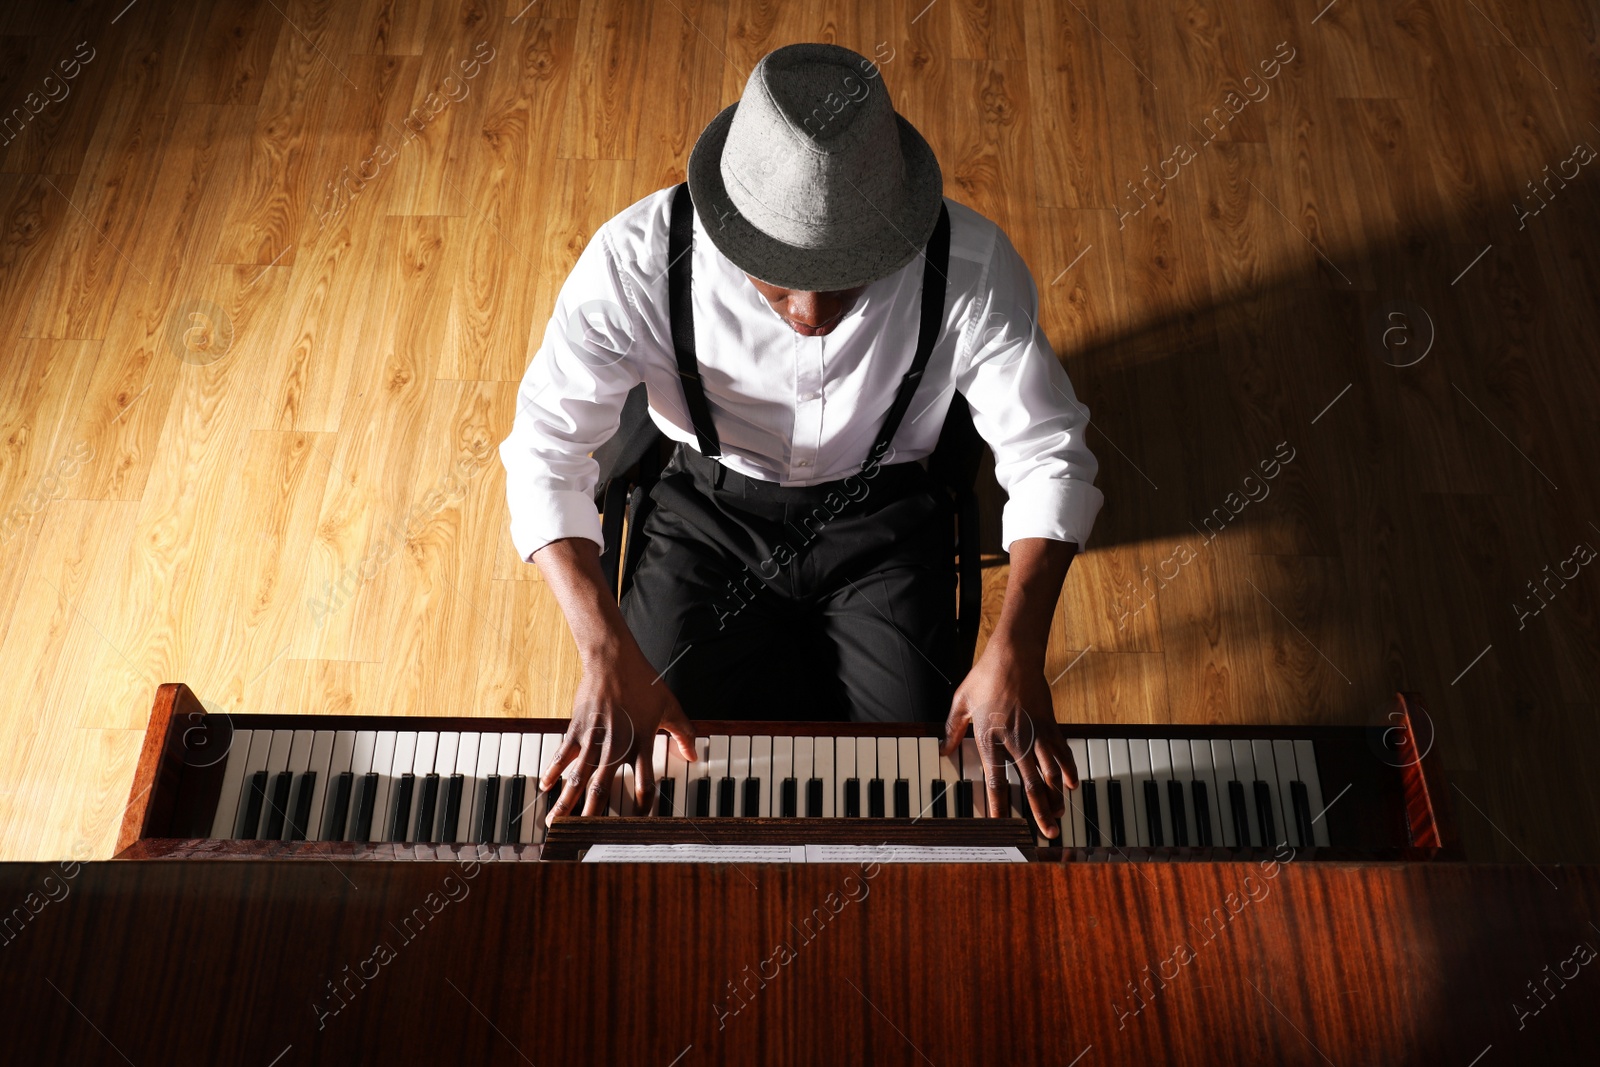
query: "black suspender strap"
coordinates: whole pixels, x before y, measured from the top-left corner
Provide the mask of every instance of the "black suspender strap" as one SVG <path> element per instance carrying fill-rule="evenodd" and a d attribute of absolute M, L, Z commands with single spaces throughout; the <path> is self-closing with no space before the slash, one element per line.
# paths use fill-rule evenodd
<path fill-rule="evenodd" d="M 687 183 L 682 183 L 675 189 L 672 202 L 668 254 L 669 309 L 673 342 L 680 381 L 701 454 L 708 457 L 720 457 L 720 446 L 699 372 L 696 355 L 691 286 L 691 257 L 689 253 L 693 234 L 693 207 Z"/>
<path fill-rule="evenodd" d="M 926 249 L 918 343 L 911 366 L 902 379 L 878 436 L 862 466 L 864 470 L 880 461 L 890 450 L 894 436 L 912 401 L 941 330 L 945 302 L 946 274 L 948 269 L 950 224 L 946 206 L 941 203 L 940 214 Z"/>

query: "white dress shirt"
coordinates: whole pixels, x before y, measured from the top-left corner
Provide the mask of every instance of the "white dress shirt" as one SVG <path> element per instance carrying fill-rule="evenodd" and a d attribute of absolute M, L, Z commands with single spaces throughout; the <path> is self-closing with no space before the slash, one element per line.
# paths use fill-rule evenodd
<path fill-rule="evenodd" d="M 506 472 L 512 539 L 523 560 L 559 537 L 603 538 L 593 495 L 599 466 L 589 454 L 615 434 L 626 395 L 638 381 L 647 383 L 651 417 L 664 434 L 693 448 L 697 441 L 678 377 L 669 318 L 667 259 L 671 188 L 649 195 L 605 223 L 588 244 L 563 286 L 539 351 L 522 379 L 513 429 L 499 449 Z M 812 338 L 798 335 L 710 240 L 696 212 L 692 252 L 692 295 L 698 363 L 726 467 L 750 477 L 801 487 L 858 473 L 916 351 L 925 258 L 919 256 L 893 275 L 870 284 L 830 334 Z M 954 391 L 967 398 L 976 428 L 995 454 L 997 480 L 1008 496 L 1001 521 L 1004 547 L 1021 538 L 1047 538 L 1085 544 L 1104 496 L 1093 484 L 1098 464 L 1084 441 L 1089 418 L 1038 323 L 1038 294 L 1026 266 L 998 225 L 948 199 L 951 229 L 943 330 L 884 464 L 922 459 L 934 450 Z"/>

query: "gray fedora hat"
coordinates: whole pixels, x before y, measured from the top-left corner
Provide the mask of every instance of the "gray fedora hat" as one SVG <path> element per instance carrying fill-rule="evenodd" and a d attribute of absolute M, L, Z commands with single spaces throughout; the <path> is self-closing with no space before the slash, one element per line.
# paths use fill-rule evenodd
<path fill-rule="evenodd" d="M 921 252 L 934 228 L 942 202 L 942 175 L 932 149 L 910 123 L 894 112 L 878 66 L 855 52 L 837 45 L 804 43 L 779 48 L 762 58 L 751 73 L 741 101 L 724 109 L 708 125 L 692 149 L 687 174 L 692 201 L 714 245 L 742 271 L 771 285 L 809 291 L 849 289 L 893 274 Z"/>

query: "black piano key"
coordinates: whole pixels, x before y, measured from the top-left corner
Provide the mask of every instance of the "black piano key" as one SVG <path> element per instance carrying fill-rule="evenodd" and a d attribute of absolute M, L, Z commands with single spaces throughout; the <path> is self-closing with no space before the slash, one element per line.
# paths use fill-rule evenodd
<path fill-rule="evenodd" d="M 973 782 L 966 779 L 957 781 L 955 794 L 956 806 L 956 818 L 974 818 Z"/>
<path fill-rule="evenodd" d="M 1086 846 L 1097 847 L 1102 844 L 1101 826 L 1098 799 L 1097 782 L 1085 780 L 1080 783 L 1082 793 L 1081 802 L 1084 813 Z"/>
<path fill-rule="evenodd" d="M 1192 787 L 1198 842 L 1200 847 L 1209 848 L 1215 845 L 1209 820 L 1209 800 L 1207 783 L 1197 779 L 1192 782 Z"/>
<path fill-rule="evenodd" d="M 735 780 L 731 777 L 723 777 L 718 781 L 717 804 L 717 816 L 722 817 L 735 817 L 736 785 Z"/>
<path fill-rule="evenodd" d="M 527 793 L 527 776 L 521 774 L 512 777 L 507 790 L 506 815 L 504 822 L 504 832 L 500 840 L 504 843 L 520 843 Z"/>
<path fill-rule="evenodd" d="M 315 771 L 307 771 L 297 777 L 297 791 L 291 806 L 289 833 L 288 839 L 292 841 L 303 841 L 307 839 L 308 826 L 312 796 L 315 786 L 317 776 Z"/>
<path fill-rule="evenodd" d="M 819 778 L 810 778 L 807 783 L 806 816 L 815 818 L 823 816 L 823 781 Z"/>
<path fill-rule="evenodd" d="M 1252 846 L 1247 815 L 1245 795 L 1243 784 L 1237 780 L 1230 780 L 1228 784 L 1228 794 L 1231 817 L 1238 848 L 1248 848 Z"/>
<path fill-rule="evenodd" d="M 910 800 L 909 781 L 905 779 L 895 779 L 893 787 L 894 818 L 910 818 L 912 813 Z"/>
<path fill-rule="evenodd" d="M 711 783 L 709 777 L 703 777 L 695 780 L 693 804 L 693 814 L 697 817 L 709 817 L 711 813 Z"/>
<path fill-rule="evenodd" d="M 539 811 L 538 817 L 542 821 L 547 820 L 551 811 L 557 807 L 565 790 L 565 781 L 558 778 L 552 788 L 544 792 L 542 806 Z M 576 812 L 581 815 L 581 800 Z"/>
<path fill-rule="evenodd" d="M 676 780 L 672 778 L 663 778 L 658 784 L 658 815 L 665 817 L 670 817 L 674 814 Z"/>
<path fill-rule="evenodd" d="M 499 807 L 498 803 L 501 779 L 497 773 L 487 776 L 476 802 L 478 808 L 476 833 L 474 843 L 484 844 L 493 842 L 495 838 L 495 825 Z"/>
<path fill-rule="evenodd" d="M 356 841 L 370 841 L 376 801 L 379 784 L 379 775 L 375 772 L 366 772 L 359 785 L 360 793 L 357 805 L 354 823 L 350 839 Z"/>
<path fill-rule="evenodd" d="M 267 840 L 278 840 L 282 837 L 290 796 L 293 774 L 288 771 L 280 771 L 274 777 L 268 798 L 268 806 L 264 816 L 261 838 Z"/>
<path fill-rule="evenodd" d="M 850 778 L 845 781 L 844 800 L 844 817 L 857 818 L 861 816 L 861 784 L 859 778 Z"/>
<path fill-rule="evenodd" d="M 946 797 L 946 782 L 942 779 L 934 779 L 931 784 L 931 814 L 933 818 L 948 818 L 948 805 Z"/>
<path fill-rule="evenodd" d="M 781 784 L 779 816 L 783 818 L 798 818 L 798 779 L 790 777 L 783 780 Z"/>
<path fill-rule="evenodd" d="M 1270 789 L 1266 782 L 1257 779 L 1252 785 L 1262 833 L 1262 847 L 1274 848 L 1279 843 L 1274 818 Z"/>
<path fill-rule="evenodd" d="M 465 785 L 464 774 L 451 774 L 444 782 L 439 825 L 436 840 L 440 843 L 452 844 L 456 842 Z"/>
<path fill-rule="evenodd" d="M 434 832 L 440 783 L 440 776 L 436 773 L 429 773 L 424 777 L 418 809 L 413 840 L 422 843 L 433 842 Z"/>
<path fill-rule="evenodd" d="M 1161 815 L 1159 787 L 1154 780 L 1146 780 L 1142 782 L 1145 805 L 1147 832 L 1151 847 L 1163 847 L 1165 843 Z"/>
<path fill-rule="evenodd" d="M 237 839 L 256 839 L 267 792 L 268 772 L 261 770 L 254 773 L 250 780 L 235 835 Z"/>
<path fill-rule="evenodd" d="M 338 774 L 331 784 L 330 793 L 325 802 L 325 813 L 322 834 L 322 840 L 340 841 L 346 839 L 345 829 L 347 825 L 353 782 L 353 772 L 345 771 Z"/>
<path fill-rule="evenodd" d="M 1127 846 L 1126 828 L 1123 818 L 1123 806 L 1120 781 L 1114 779 L 1106 781 L 1108 817 L 1110 824 L 1110 835 L 1112 845 L 1119 848 Z"/>
<path fill-rule="evenodd" d="M 1184 792 L 1182 782 L 1177 780 L 1169 780 L 1167 792 L 1173 823 L 1174 845 L 1178 847 L 1186 847 L 1190 844 L 1189 840 Z"/>
<path fill-rule="evenodd" d="M 883 779 L 874 778 L 868 782 L 868 816 L 874 818 L 885 818 L 885 784 Z"/>
<path fill-rule="evenodd" d="M 1312 816 L 1309 809 L 1309 795 L 1304 782 L 1296 780 L 1290 783 L 1291 806 L 1302 846 L 1311 848 L 1314 844 Z"/>
<path fill-rule="evenodd" d="M 744 817 L 751 818 L 759 816 L 761 782 L 760 778 L 749 778 L 745 780 L 742 801 L 742 813 Z"/>
<path fill-rule="evenodd" d="M 415 792 L 416 779 L 414 773 L 404 773 L 397 783 L 393 808 L 388 821 L 387 841 L 397 843 L 404 842 L 410 826 L 411 808 Z"/>

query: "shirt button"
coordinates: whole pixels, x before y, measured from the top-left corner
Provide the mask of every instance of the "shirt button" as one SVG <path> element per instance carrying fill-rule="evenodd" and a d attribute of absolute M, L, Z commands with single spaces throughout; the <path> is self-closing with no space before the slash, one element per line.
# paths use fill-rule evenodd
<path fill-rule="evenodd" d="M 800 397 L 801 401 L 808 402 L 820 399 L 821 394 L 818 392 L 809 392 L 804 394 Z"/>
<path fill-rule="evenodd" d="M 811 466 L 811 461 L 807 460 L 801 460 L 796 463 L 796 466 L 802 468 L 806 468 Z"/>

